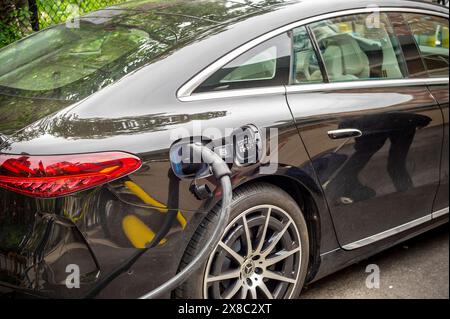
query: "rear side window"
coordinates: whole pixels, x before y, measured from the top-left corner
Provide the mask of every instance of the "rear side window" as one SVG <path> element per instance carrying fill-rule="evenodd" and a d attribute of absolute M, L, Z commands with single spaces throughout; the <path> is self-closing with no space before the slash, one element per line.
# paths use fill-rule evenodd
<path fill-rule="evenodd" d="M 428 16 L 417 14 L 404 13 L 403 16 L 405 22 L 409 27 L 414 38 L 418 49 L 422 57 L 425 68 L 429 76 L 434 77 L 449 76 L 449 31 L 448 20 L 443 18 L 432 16 Z"/>
<path fill-rule="evenodd" d="M 328 77 L 330 82 L 336 82 L 381 79 L 402 79 L 406 73 L 406 67 L 401 55 L 400 47 L 391 27 L 386 14 L 380 14 L 378 19 L 373 19 L 369 13 L 335 18 L 314 23 L 309 26 L 318 44 Z"/>
<path fill-rule="evenodd" d="M 251 49 L 227 64 L 211 76 L 193 92 L 193 93 L 216 91 L 246 88 L 253 88 L 284 85 L 288 83 L 290 66 L 290 39 L 287 33 L 269 40 Z"/>

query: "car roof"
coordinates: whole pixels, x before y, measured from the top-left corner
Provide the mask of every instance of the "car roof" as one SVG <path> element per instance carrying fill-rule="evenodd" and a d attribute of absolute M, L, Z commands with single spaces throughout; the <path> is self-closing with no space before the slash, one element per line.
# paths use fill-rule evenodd
<path fill-rule="evenodd" d="M 114 25 L 125 24 L 129 26 L 133 24 L 138 27 L 153 34 L 158 33 L 168 37 L 169 43 L 175 44 L 171 36 L 175 36 L 177 42 L 190 39 L 195 38 L 212 29 L 229 25 L 243 19 L 253 16 L 257 16 L 298 1 L 294 0 L 289 1 L 283 0 L 175 0 L 158 1 L 149 0 L 136 0 L 105 8 L 86 15 L 81 18 L 82 21 L 102 25 Z"/>
<path fill-rule="evenodd" d="M 374 6 L 382 7 L 409 8 L 438 11 L 449 14 L 447 8 L 423 2 L 404 0 L 350 0 L 344 1 L 334 0 L 315 0 L 287 1 L 260 0 L 260 8 L 248 15 L 241 15 L 203 31 L 165 55 L 160 59 L 135 71 L 113 85 L 104 89 L 96 94 L 83 104 L 78 111 L 89 113 L 94 106 L 98 110 L 104 108 L 106 112 L 110 112 L 113 106 L 110 101 L 115 101 L 114 105 L 119 105 L 114 111 L 119 116 L 125 116 L 131 112 L 138 114 L 146 114 L 148 110 L 148 101 L 160 105 L 178 105 L 183 108 L 187 106 L 177 99 L 177 93 L 179 89 L 201 71 L 230 52 L 248 42 L 272 31 L 297 21 L 333 12 L 357 9 L 370 8 Z M 268 7 L 261 4 L 267 1 L 271 3 Z M 120 105 L 128 105 L 129 107 L 123 109 Z M 186 1 L 191 4 L 196 1 Z"/>
<path fill-rule="evenodd" d="M 262 11 L 268 7 L 283 6 L 299 1 L 293 0 L 289 1 L 283 0 L 172 0 L 160 1 L 156 2 L 153 0 L 135 0 L 108 8 L 113 9 L 130 10 L 144 12 L 153 11 L 161 14 L 182 17 L 191 17 L 191 18 L 207 20 L 211 22 L 220 23 L 226 22 L 236 18 Z"/>
<path fill-rule="evenodd" d="M 182 50 L 192 44 L 203 47 L 202 54 L 206 55 L 202 62 L 211 62 L 233 49 L 237 48 L 247 42 L 273 30 L 300 20 L 332 12 L 373 7 L 385 7 L 412 8 L 448 12 L 447 8 L 424 2 L 407 0 L 252 0 L 172 0 L 154 2 L 154 0 L 136 0 L 107 8 L 87 15 L 82 19 L 103 24 L 108 19 L 113 19 L 113 23 L 118 23 L 122 20 L 128 24 L 136 22 L 152 35 L 166 37 L 175 37 L 168 42 L 173 50 L 186 52 L 185 58 L 189 60 L 193 55 L 198 61 L 198 56 L 189 50 Z"/>

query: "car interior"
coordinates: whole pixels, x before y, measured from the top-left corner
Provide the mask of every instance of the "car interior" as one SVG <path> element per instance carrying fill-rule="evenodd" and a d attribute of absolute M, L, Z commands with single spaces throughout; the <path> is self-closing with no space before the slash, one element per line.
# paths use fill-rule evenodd
<path fill-rule="evenodd" d="M 398 79 L 403 77 L 398 60 L 396 50 L 388 33 L 383 27 L 375 28 L 363 28 L 364 37 L 360 35 L 360 32 L 353 32 L 353 26 L 348 23 L 336 23 L 326 21 L 326 23 L 313 27 L 313 31 L 321 52 L 329 80 L 335 82 L 361 80 L 380 78 Z M 311 82 L 315 82 L 322 79 L 321 71 L 318 66 L 317 62 L 312 62 L 315 58 L 313 49 L 309 48 L 308 50 L 296 51 L 296 78 L 298 83 Z"/>

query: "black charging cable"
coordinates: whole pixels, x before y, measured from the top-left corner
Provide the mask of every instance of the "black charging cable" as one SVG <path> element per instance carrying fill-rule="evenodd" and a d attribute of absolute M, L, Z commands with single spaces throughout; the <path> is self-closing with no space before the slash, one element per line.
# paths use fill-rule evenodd
<path fill-rule="evenodd" d="M 230 207 L 232 196 L 232 189 L 230 177 L 231 173 L 228 166 L 221 157 L 212 151 L 208 147 L 195 143 L 183 145 L 189 147 L 192 154 L 203 161 L 202 163 L 208 164 L 214 177 L 221 182 L 222 190 L 222 208 L 219 214 L 219 219 L 213 234 L 198 255 L 186 267 L 170 280 L 141 297 L 139 299 L 153 299 L 158 297 L 173 290 L 186 281 L 189 276 L 199 268 L 208 257 L 219 241 L 229 219 Z M 101 279 L 95 287 L 85 295 L 85 298 L 94 298 L 117 277 L 125 271 L 131 268 L 140 257 L 150 249 L 156 246 L 167 234 L 176 218 L 177 210 L 173 209 L 167 212 L 164 224 L 152 240 L 136 253 L 105 277 Z M 169 180 L 169 200 L 168 207 L 178 207 L 179 178 L 172 169 L 168 174 Z M 201 175 L 202 171 L 197 173 Z"/>
<path fill-rule="evenodd" d="M 228 222 L 230 214 L 230 207 L 232 199 L 232 188 L 230 176 L 231 172 L 228 166 L 221 157 L 207 147 L 200 144 L 189 144 L 188 147 L 190 147 L 193 154 L 200 155 L 203 162 L 209 165 L 214 176 L 221 183 L 222 191 L 222 198 L 221 209 L 219 213 L 217 223 L 212 235 L 207 241 L 197 256 L 177 274 L 165 283 L 142 296 L 138 299 L 154 299 L 177 288 L 181 284 L 188 279 L 190 275 L 199 269 L 209 256 L 219 242 Z M 153 247 L 154 242 L 158 238 L 155 238 L 148 246 Z"/>

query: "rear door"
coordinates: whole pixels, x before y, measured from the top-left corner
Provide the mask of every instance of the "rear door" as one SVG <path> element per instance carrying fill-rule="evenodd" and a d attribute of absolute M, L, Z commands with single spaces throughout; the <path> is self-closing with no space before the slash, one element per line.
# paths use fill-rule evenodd
<path fill-rule="evenodd" d="M 447 84 L 436 85 L 430 86 L 430 90 L 440 105 L 442 109 L 444 121 L 444 125 L 443 129 L 444 137 L 443 143 L 440 176 L 440 183 L 433 209 L 433 217 L 437 217 L 449 213 L 449 86 L 447 81 Z"/>
<path fill-rule="evenodd" d="M 442 80 L 428 86 L 432 94 L 439 104 L 442 110 L 444 122 L 443 131 L 444 136 L 442 152 L 440 179 L 440 184 L 433 208 L 433 217 L 438 217 L 448 213 L 449 201 L 449 86 L 448 82 L 449 70 L 449 32 L 448 19 L 441 17 L 432 16 L 423 14 L 412 14 L 404 14 L 405 21 L 410 27 L 412 33 L 417 43 L 429 77 L 435 79 L 442 79 Z"/>
<path fill-rule="evenodd" d="M 363 13 L 328 19 L 294 30 L 294 62 L 291 83 L 287 91 L 288 102 L 327 199 L 340 243 L 345 249 L 354 249 L 384 238 L 430 219 L 433 201 L 439 184 L 439 170 L 443 134 L 441 110 L 426 87 L 426 73 L 413 39 L 400 14 L 393 22 L 386 13 L 381 13 L 374 22 L 370 14 Z M 309 42 L 308 34 L 313 38 L 318 54 L 314 53 Z"/>

